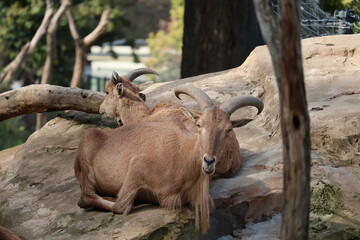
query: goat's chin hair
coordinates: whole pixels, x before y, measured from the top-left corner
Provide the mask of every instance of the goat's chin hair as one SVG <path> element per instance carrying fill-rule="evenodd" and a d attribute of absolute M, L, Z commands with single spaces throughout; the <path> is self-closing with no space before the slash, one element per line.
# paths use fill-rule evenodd
<path fill-rule="evenodd" d="M 192 206 L 194 210 L 195 214 L 195 228 L 198 232 L 200 228 L 200 218 L 201 220 L 201 229 L 204 234 L 208 229 L 210 220 L 209 222 L 210 211 L 213 206 L 213 202 L 210 196 L 209 191 L 209 183 L 210 179 L 209 175 L 206 175 L 202 173 L 199 178 L 197 182 L 193 188 L 192 195 L 193 201 L 191 201 L 194 205 Z"/>

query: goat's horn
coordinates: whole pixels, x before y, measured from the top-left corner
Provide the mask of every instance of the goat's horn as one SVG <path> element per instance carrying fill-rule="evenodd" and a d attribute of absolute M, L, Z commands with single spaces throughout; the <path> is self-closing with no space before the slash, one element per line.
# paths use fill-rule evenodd
<path fill-rule="evenodd" d="M 258 113 L 256 114 L 260 114 L 262 111 L 264 107 L 264 105 L 262 101 L 258 98 L 253 96 L 237 96 L 226 101 L 222 104 L 220 108 L 230 116 L 230 115 L 238 109 L 244 107 L 249 106 L 253 106 L 257 108 L 258 109 Z"/>
<path fill-rule="evenodd" d="M 121 77 L 119 76 L 117 72 L 113 71 L 111 79 L 112 83 L 116 85 L 118 83 L 122 81 Z"/>
<path fill-rule="evenodd" d="M 133 70 L 129 72 L 125 75 L 131 82 L 135 79 L 141 75 L 146 74 L 154 74 L 158 76 L 159 74 L 155 71 L 149 68 L 139 68 L 134 70 Z"/>
<path fill-rule="evenodd" d="M 214 103 L 206 93 L 200 89 L 189 85 L 183 85 L 175 88 L 174 91 L 177 98 L 180 99 L 179 95 L 182 94 L 183 94 L 187 95 L 195 100 L 199 105 L 202 110 L 206 109 L 205 108 L 214 106 Z"/>

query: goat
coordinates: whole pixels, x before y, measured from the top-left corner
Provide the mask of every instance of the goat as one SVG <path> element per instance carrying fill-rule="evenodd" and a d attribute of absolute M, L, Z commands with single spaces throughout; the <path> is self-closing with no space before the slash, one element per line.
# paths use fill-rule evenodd
<path fill-rule="evenodd" d="M 76 177 L 80 183 L 81 195 L 78 205 L 82 208 L 98 207 L 116 213 L 128 214 L 131 210 L 135 199 L 159 203 L 162 208 L 177 209 L 188 203 L 194 210 L 195 214 L 196 228 L 199 229 L 199 223 L 201 218 L 201 229 L 205 233 L 209 226 L 209 217 L 212 200 L 209 194 L 209 176 L 215 172 L 217 160 L 233 127 L 229 117 L 236 109 L 249 105 L 253 106 L 258 104 L 260 100 L 254 97 L 236 98 L 231 99 L 222 104 L 221 107 L 216 107 L 208 96 L 202 90 L 189 86 L 182 86 L 175 89 L 175 95 L 185 94 L 193 98 L 200 106 L 202 110 L 201 114 L 182 108 L 183 114 L 196 124 L 197 132 L 189 131 L 177 117 L 165 116 L 152 121 L 140 122 L 109 130 L 88 129 L 82 138 L 77 151 L 74 168 Z M 110 197 L 115 198 L 115 202 L 107 200 L 103 197 Z"/>
<path fill-rule="evenodd" d="M 0 226 L 0 239 L 3 240 L 20 240 L 20 238 L 12 231 L 4 227 Z"/>
<path fill-rule="evenodd" d="M 115 71 L 106 87 L 106 96 L 100 107 L 100 113 L 105 117 L 112 118 L 116 118 L 118 122 L 121 122 L 125 125 L 141 121 L 150 121 L 163 116 L 174 116 L 181 120 L 187 129 L 196 132 L 196 125 L 182 113 L 181 105 L 167 102 L 159 103 L 152 108 L 146 106 L 145 101 L 146 97 L 141 93 L 139 88 L 135 86 L 132 82 L 135 78 L 143 74 L 154 74 L 158 75 L 154 70 L 146 68 L 139 68 L 141 69 L 136 69 L 123 76 L 119 76 Z M 232 129 L 221 154 L 219 157 L 216 172 L 211 178 L 231 177 L 234 176 L 239 169 L 241 164 L 240 151 L 240 147 L 235 133 Z M 245 125 L 248 121 L 244 120 L 242 121 L 233 121 L 234 127 L 239 127 Z M 263 103 L 257 103 L 260 114 L 263 107 Z M 212 102 L 208 97 L 207 101 Z"/>

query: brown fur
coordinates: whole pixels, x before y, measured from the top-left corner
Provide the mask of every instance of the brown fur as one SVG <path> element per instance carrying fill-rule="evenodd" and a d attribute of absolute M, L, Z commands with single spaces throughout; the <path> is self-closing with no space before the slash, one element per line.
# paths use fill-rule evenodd
<path fill-rule="evenodd" d="M 8 229 L 1 226 L 0 227 L 0 239 L 3 240 L 20 240 L 20 239 L 15 233 Z"/>
<path fill-rule="evenodd" d="M 172 209 L 177 209 L 188 203 L 194 208 L 197 228 L 200 218 L 203 232 L 208 229 L 211 200 L 209 193 L 209 175 L 215 172 L 218 157 L 226 140 L 229 136 L 232 126 L 228 116 L 218 108 L 208 108 L 200 115 L 188 112 L 196 121 L 198 126 L 196 132 L 189 131 L 181 121 L 174 117 L 162 117 L 155 121 L 139 122 L 111 130 L 103 131 L 95 129 L 87 130 L 80 142 L 75 161 L 75 174 L 80 183 L 81 195 L 79 206 L 83 208 L 97 207 L 118 213 L 127 213 L 131 210 L 135 198 L 152 202 L 158 202 L 160 206 Z M 100 196 L 115 197 L 115 202 L 105 200 Z M 215 160 L 210 165 L 205 158 Z"/>
<path fill-rule="evenodd" d="M 144 101 L 139 97 L 140 89 L 138 88 L 125 78 L 122 82 L 124 86 L 125 92 L 120 98 L 115 86 L 111 81 L 107 84 L 106 89 L 107 95 L 100 107 L 100 112 L 104 114 L 105 117 L 114 118 L 126 125 L 137 122 L 154 120 L 160 117 L 167 116 L 174 116 L 184 123 L 187 129 L 196 132 L 196 126 L 193 121 L 190 120 L 182 113 L 180 105 L 173 103 L 166 102 L 157 104 L 152 108 L 147 107 Z M 228 178 L 234 176 L 239 169 L 241 161 L 240 156 L 240 148 L 234 131 L 232 129 L 231 132 L 226 140 L 226 143 L 220 154 L 218 159 L 216 171 L 212 178 L 220 178 L 224 177 Z M 201 112 L 195 112 L 198 114 Z"/>

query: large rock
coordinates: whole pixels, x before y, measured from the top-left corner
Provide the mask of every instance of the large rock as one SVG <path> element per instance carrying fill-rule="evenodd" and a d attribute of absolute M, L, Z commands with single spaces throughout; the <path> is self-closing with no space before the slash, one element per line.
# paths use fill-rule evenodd
<path fill-rule="evenodd" d="M 13 157 L 14 150 L 0 153 L 0 172 L 2 180 L 0 184 L 0 224 L 10 228 L 26 239 L 164 239 L 215 239 L 222 236 L 226 239 L 240 238 L 247 239 L 262 239 L 268 235 L 273 239 L 278 238 L 281 219 L 279 213 L 282 207 L 282 150 L 277 88 L 267 47 L 262 46 L 255 49 L 241 67 L 230 70 L 194 77 L 168 83 L 154 84 L 144 91 L 151 106 L 161 101 L 173 101 L 191 108 L 198 107 L 191 99 L 184 96 L 183 100 L 177 100 L 172 91 L 173 87 L 183 84 L 190 84 L 204 89 L 215 102 L 220 103 L 233 96 L 251 94 L 259 97 L 266 103 L 263 113 L 257 116 L 255 109 L 247 108 L 233 114 L 233 118 L 254 117 L 254 121 L 243 127 L 235 130 L 241 147 L 242 167 L 235 177 L 228 179 L 219 179 L 212 182 L 210 191 L 216 206 L 211 218 L 211 229 L 206 237 L 194 231 L 192 212 L 187 209 L 180 211 L 169 211 L 153 205 L 140 205 L 129 215 L 123 216 L 101 211 L 85 211 L 77 207 L 77 201 L 80 195 L 79 185 L 74 176 L 73 171 L 74 158 L 79 140 L 85 130 L 90 127 L 115 127 L 109 123 L 102 122 L 98 116 L 71 113 L 50 121 L 40 130 L 34 133 Z M 357 44 L 360 40 L 360 35 L 346 35 L 307 39 L 302 42 L 306 87 L 311 120 L 312 152 L 312 184 L 314 195 L 312 201 L 314 214 L 312 227 L 322 236 L 329 236 L 325 233 L 321 233 L 322 220 L 332 221 L 339 218 L 320 218 L 324 214 L 331 216 L 340 216 L 347 219 L 346 226 L 356 229 L 356 221 L 360 221 L 360 191 L 358 185 L 360 178 L 359 164 L 360 160 L 360 109 L 358 104 L 360 100 L 360 49 Z M 257 224 L 251 223 L 267 219 L 276 216 L 267 222 Z M 246 226 L 246 230 L 240 230 Z"/>

